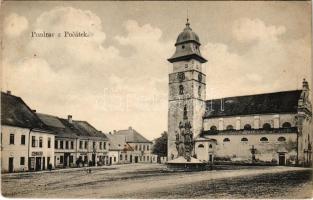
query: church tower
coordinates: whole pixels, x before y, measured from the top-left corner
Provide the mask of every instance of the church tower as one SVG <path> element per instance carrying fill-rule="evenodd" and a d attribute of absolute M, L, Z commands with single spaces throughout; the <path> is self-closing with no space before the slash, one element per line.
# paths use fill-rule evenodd
<path fill-rule="evenodd" d="M 182 127 L 181 123 L 190 123 L 191 127 L 192 137 L 194 138 L 200 134 L 203 124 L 203 117 L 205 110 L 206 88 L 206 76 L 203 71 L 202 64 L 208 61 L 204 58 L 203 58 L 200 52 L 200 41 L 198 35 L 192 31 L 188 18 L 185 29 L 179 35 L 175 44 L 176 50 L 174 54 L 168 61 L 173 64 L 172 72 L 169 75 L 169 93 L 168 116 L 168 161 L 172 160 L 178 157 L 177 136 Z"/>

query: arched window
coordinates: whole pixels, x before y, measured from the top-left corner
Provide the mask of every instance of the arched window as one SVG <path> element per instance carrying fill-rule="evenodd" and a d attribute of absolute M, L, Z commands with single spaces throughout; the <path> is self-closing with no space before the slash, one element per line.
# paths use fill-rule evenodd
<path fill-rule="evenodd" d="M 230 139 L 228 138 L 224 138 L 223 142 L 230 142 Z"/>
<path fill-rule="evenodd" d="M 282 125 L 283 128 L 290 128 L 291 126 L 292 125 L 288 122 L 284 122 Z"/>
<path fill-rule="evenodd" d="M 213 126 L 210 127 L 210 130 L 213 131 L 217 130 L 217 127 L 213 125 Z"/>
<path fill-rule="evenodd" d="M 234 129 L 232 125 L 229 125 L 225 128 L 228 130 L 233 130 Z"/>
<path fill-rule="evenodd" d="M 184 86 L 183 85 L 179 85 L 179 94 L 182 95 L 184 94 Z"/>
<path fill-rule="evenodd" d="M 244 142 L 248 142 L 248 139 L 246 138 L 242 138 L 241 141 Z"/>
<path fill-rule="evenodd" d="M 286 138 L 284 137 L 280 137 L 276 140 L 280 142 L 285 142 L 286 140 Z"/>
<path fill-rule="evenodd" d="M 251 130 L 252 128 L 250 124 L 245 124 L 244 126 L 244 130 Z"/>
<path fill-rule="evenodd" d="M 201 86 L 199 86 L 198 89 L 198 95 L 200 99 L 201 97 Z"/>
<path fill-rule="evenodd" d="M 204 145 L 203 144 L 199 144 L 198 147 L 199 148 L 204 148 Z"/>
<path fill-rule="evenodd" d="M 264 125 L 263 123 L 263 129 L 266 130 L 270 130 L 271 129 L 271 125 L 269 123 L 265 123 Z"/>
<path fill-rule="evenodd" d="M 210 149 L 213 148 L 212 144 L 210 144 L 209 147 Z"/>
<path fill-rule="evenodd" d="M 265 137 L 263 137 L 259 140 L 262 142 L 268 142 L 268 139 Z"/>

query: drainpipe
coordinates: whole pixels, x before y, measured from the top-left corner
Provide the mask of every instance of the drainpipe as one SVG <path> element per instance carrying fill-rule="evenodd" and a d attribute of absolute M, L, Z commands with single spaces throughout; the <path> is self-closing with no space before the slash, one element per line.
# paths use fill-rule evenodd
<path fill-rule="evenodd" d="M 30 156 L 30 134 L 33 129 L 34 128 L 30 128 L 28 138 L 28 155 L 27 159 L 28 167 L 28 171 L 30 171 L 30 161 L 29 163 L 30 159 L 29 160 Z"/>

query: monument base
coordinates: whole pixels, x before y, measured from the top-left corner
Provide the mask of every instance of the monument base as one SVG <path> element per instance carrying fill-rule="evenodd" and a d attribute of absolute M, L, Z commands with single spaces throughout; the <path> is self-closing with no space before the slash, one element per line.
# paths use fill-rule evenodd
<path fill-rule="evenodd" d="M 192 157 L 190 161 L 188 161 L 183 157 L 181 156 L 177 158 L 167 162 L 167 167 L 169 170 L 176 171 L 201 171 L 208 170 L 208 168 L 207 163 L 202 162 L 197 159 Z"/>

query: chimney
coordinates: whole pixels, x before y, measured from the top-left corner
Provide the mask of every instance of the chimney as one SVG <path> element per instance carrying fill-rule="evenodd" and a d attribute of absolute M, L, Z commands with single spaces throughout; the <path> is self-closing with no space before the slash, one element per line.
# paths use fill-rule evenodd
<path fill-rule="evenodd" d="M 72 115 L 68 115 L 68 122 L 72 124 Z"/>
<path fill-rule="evenodd" d="M 116 132 L 116 130 L 113 130 L 114 135 Z"/>
<path fill-rule="evenodd" d="M 309 86 L 308 83 L 304 77 L 303 81 L 303 85 L 302 85 L 304 90 L 309 90 Z"/>
<path fill-rule="evenodd" d="M 7 90 L 7 94 L 11 95 L 11 91 L 9 90 Z"/>
<path fill-rule="evenodd" d="M 132 130 L 132 128 L 133 127 L 129 126 L 128 130 Z"/>
<path fill-rule="evenodd" d="M 110 135 L 113 135 L 111 134 L 113 133 L 109 132 Z"/>

